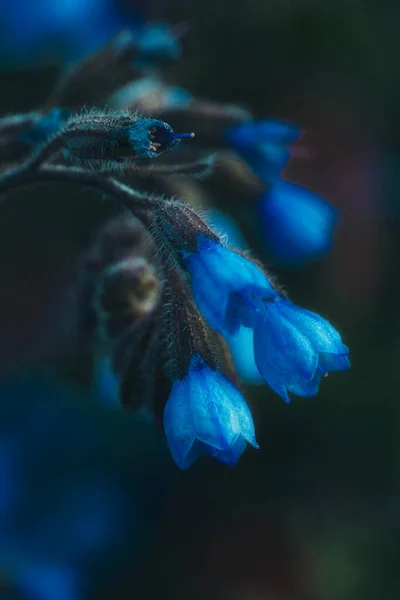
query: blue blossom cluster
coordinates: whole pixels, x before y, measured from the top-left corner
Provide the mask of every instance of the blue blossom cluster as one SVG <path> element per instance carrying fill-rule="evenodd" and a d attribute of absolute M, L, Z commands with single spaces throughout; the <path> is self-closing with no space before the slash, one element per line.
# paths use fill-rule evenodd
<path fill-rule="evenodd" d="M 191 277 L 193 294 L 200 311 L 212 328 L 228 339 L 251 334 L 255 364 L 263 380 L 289 404 L 289 393 L 305 397 L 317 395 L 321 379 L 330 372 L 347 370 L 350 366 L 348 348 L 342 343 L 341 336 L 327 320 L 312 312 L 299 308 L 277 292 L 265 273 L 248 258 L 216 241 L 199 235 L 197 252 L 186 254 L 185 258 Z M 256 447 L 253 421 L 245 401 L 235 387 L 219 373 L 211 370 L 199 357 L 193 357 L 184 378 L 175 382 L 165 410 L 165 431 L 174 458 L 181 467 L 187 467 L 203 451 L 228 464 L 235 464 L 245 448 L 245 441 Z"/>
<path fill-rule="evenodd" d="M 139 511 L 141 523 L 145 517 L 145 507 L 141 506 L 135 485 L 140 485 L 131 463 L 128 470 L 120 459 L 121 453 L 118 446 L 109 448 L 108 434 L 116 435 L 132 453 L 131 434 L 136 425 L 132 421 L 130 431 L 117 419 L 110 422 L 110 414 L 98 412 L 79 388 L 62 385 L 44 378 L 30 375 L 24 378 L 1 378 L 0 433 L 0 532 L 1 598 L 15 597 L 27 600 L 76 600 L 86 598 L 86 580 L 88 569 L 100 567 L 109 552 L 120 552 L 127 542 L 124 536 L 129 532 L 131 549 L 135 550 L 143 531 L 138 519 Z M 103 419 L 108 427 L 102 425 Z"/>
<path fill-rule="evenodd" d="M 162 422 L 172 455 L 179 466 L 187 469 L 202 452 L 230 465 L 236 464 L 247 444 L 258 448 L 252 414 L 238 387 L 238 374 L 267 383 L 287 404 L 291 395 L 305 397 L 317 395 L 321 380 L 331 372 L 349 369 L 349 352 L 335 328 L 323 317 L 293 305 L 259 263 L 249 257 L 237 231 L 229 241 L 242 250 L 232 249 L 189 203 L 172 200 L 168 182 L 176 175 L 199 173 L 206 179 L 215 152 L 222 158 L 233 149 L 250 171 L 252 190 L 258 189 L 256 208 L 247 209 L 263 224 L 265 242 L 282 263 L 299 263 L 327 252 L 337 215 L 333 208 L 311 192 L 282 180 L 280 176 L 301 133 L 298 127 L 276 120 L 258 120 L 241 108 L 197 100 L 179 88 L 163 86 L 159 71 L 164 64 L 180 56 L 180 43 L 168 27 L 159 24 L 144 26 L 133 35 L 124 33 L 82 62 L 59 83 L 42 112 L 0 121 L 0 158 L 6 165 L 0 181 L 0 195 L 15 186 L 47 181 L 91 186 L 120 204 L 125 212 L 120 219 L 103 227 L 95 244 L 83 258 L 77 283 L 77 334 L 90 341 L 94 384 L 130 410 L 143 410 Z M 77 113 L 74 108 L 83 91 L 90 95 L 98 86 L 111 97 L 115 109 L 98 108 Z M 154 103 L 157 113 L 143 117 L 135 111 L 143 100 L 143 83 L 146 97 L 157 86 Z M 134 62 L 130 51 L 134 40 L 137 63 L 152 73 L 133 83 Z M 142 192 L 134 189 L 136 175 L 151 174 L 149 187 L 142 183 Z M 192 153 L 181 140 L 193 137 L 192 124 L 198 125 Z M 120 77 L 107 88 L 110 65 Z M 126 184 L 110 176 L 113 170 L 126 177 Z M 162 194 L 155 193 L 150 184 L 162 185 Z M 7 164 L 21 164 L 7 172 Z"/>
<path fill-rule="evenodd" d="M 241 380 L 265 383 L 288 404 L 292 396 L 313 397 L 329 373 L 350 368 L 349 351 L 337 330 L 322 316 L 294 305 L 258 261 L 252 259 L 235 214 L 229 221 L 219 210 L 206 221 L 194 207 L 198 198 L 187 191 L 210 186 L 200 201 L 218 197 L 218 186 L 229 186 L 233 196 L 256 200 L 240 207 L 252 231 L 258 221 L 267 250 L 282 264 L 296 265 L 325 254 L 331 243 L 337 212 L 320 197 L 280 178 L 301 133 L 298 127 L 276 120 L 257 120 L 244 108 L 196 99 L 185 89 L 165 83 L 160 70 L 182 54 L 177 31 L 161 23 L 145 24 L 139 18 L 133 30 L 124 30 L 65 73 L 37 112 L 0 118 L 0 195 L 39 183 L 91 189 L 100 193 L 120 215 L 101 226 L 95 239 L 78 264 L 73 306 L 68 306 L 68 341 L 80 360 L 84 383 L 96 398 L 107 401 L 101 432 L 96 430 L 94 416 L 69 409 L 69 395 L 64 388 L 20 382 L 16 393 L 3 382 L 0 427 L 0 564 L 16 593 L 30 600 L 80 600 L 84 594 L 87 573 L 101 562 L 103 554 L 122 547 L 126 531 L 136 544 L 144 510 L 134 489 L 129 487 L 134 452 L 148 480 L 151 455 L 159 467 L 166 445 L 179 468 L 186 469 L 203 454 L 227 465 L 236 465 L 247 446 L 259 449 L 252 412 L 240 389 Z M 18 33 L 28 48 L 45 29 L 58 36 L 75 26 L 77 36 L 84 25 L 85 39 L 97 44 L 103 35 L 113 33 L 119 18 L 108 1 L 52 3 L 46 0 Z M 113 410 L 127 429 L 111 428 L 110 405 L 136 413 L 135 425 L 126 414 Z M 153 452 L 156 442 L 141 427 L 160 428 L 161 454 Z M 17 25 L 15 4 L 0 17 Z M 106 26 L 90 39 L 87 27 L 105 21 Z M 29 398 L 29 406 L 20 411 L 14 396 Z M 232 157 L 240 176 L 229 168 Z M 77 43 L 77 55 L 85 50 Z M 217 175 L 222 164 L 226 171 Z"/>

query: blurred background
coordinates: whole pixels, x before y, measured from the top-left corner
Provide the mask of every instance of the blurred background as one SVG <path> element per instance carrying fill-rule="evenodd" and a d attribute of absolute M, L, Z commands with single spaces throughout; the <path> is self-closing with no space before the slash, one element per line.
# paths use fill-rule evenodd
<path fill-rule="evenodd" d="M 136 64 L 131 81 L 154 76 L 180 91 L 178 106 L 191 96 L 212 102 L 238 105 L 258 118 L 279 119 L 302 128 L 301 147 L 284 168 L 282 179 L 305 187 L 335 209 L 334 231 L 325 251 L 296 261 L 281 255 L 278 248 L 261 249 L 244 214 L 257 214 L 249 194 L 237 199 L 229 183 L 229 170 L 210 179 L 155 182 L 192 203 L 225 209 L 219 229 L 228 228 L 225 215 L 233 216 L 245 243 L 264 259 L 296 303 L 326 316 L 340 331 L 351 352 L 352 370 L 331 376 L 315 398 L 295 398 L 289 407 L 266 386 L 247 386 L 245 393 L 253 411 L 260 451 L 247 451 L 234 470 L 204 458 L 183 473 L 173 464 L 162 434 L 130 413 L 100 403 L 83 376 L 80 354 L 65 357 L 59 335 L 67 320 L 64 308 L 74 278 L 77 261 L 102 223 L 114 213 L 95 193 L 56 187 L 12 194 L 0 209 L 0 597 L 5 600 L 94 600 L 142 598 L 248 600 L 390 600 L 400 597 L 400 441 L 400 317 L 400 84 L 398 61 L 400 54 L 400 4 L 386 0 L 137 0 L 2 0 L 0 11 L 0 114 L 7 115 L 41 109 L 65 68 L 98 49 L 123 27 L 139 33 L 145 24 L 160 23 L 171 28 L 177 45 L 168 64 Z"/>

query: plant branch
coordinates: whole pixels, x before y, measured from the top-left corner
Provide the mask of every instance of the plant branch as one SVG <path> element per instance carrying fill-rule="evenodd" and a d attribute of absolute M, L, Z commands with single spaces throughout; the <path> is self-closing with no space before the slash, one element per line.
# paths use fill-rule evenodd
<path fill-rule="evenodd" d="M 0 178 L 0 196 L 17 189 L 37 184 L 58 183 L 77 185 L 86 187 L 90 187 L 106 194 L 114 199 L 130 211 L 136 213 L 138 209 L 142 213 L 147 211 L 153 200 L 110 177 L 105 177 L 80 168 L 48 165 L 44 165 L 38 169 L 31 169 L 21 168 L 7 173 Z"/>

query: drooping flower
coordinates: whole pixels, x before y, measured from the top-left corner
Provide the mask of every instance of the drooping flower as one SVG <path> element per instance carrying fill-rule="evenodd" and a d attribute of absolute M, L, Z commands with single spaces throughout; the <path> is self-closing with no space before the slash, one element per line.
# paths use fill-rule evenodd
<path fill-rule="evenodd" d="M 254 340 L 255 360 L 258 368 L 264 379 L 285 401 L 290 402 L 288 392 L 301 396 L 312 396 L 318 393 L 319 385 L 322 377 L 327 375 L 329 371 L 341 371 L 346 370 L 350 367 L 349 350 L 342 342 L 340 334 L 327 320 L 315 313 L 300 308 L 283 298 L 279 297 L 271 301 L 264 301 L 264 314 L 260 311 L 260 322 L 254 329 Z"/>
<path fill-rule="evenodd" d="M 218 371 L 212 370 L 199 355 L 193 355 L 185 379 L 175 381 L 164 411 L 164 427 L 168 443 L 173 457 L 178 466 L 184 469 L 190 466 L 198 456 L 205 453 L 228 465 L 235 465 L 246 447 L 246 442 L 258 449 L 255 435 L 254 424 L 249 407 L 238 389 Z"/>
<path fill-rule="evenodd" d="M 203 316 L 213 328 L 225 337 L 232 350 L 235 346 L 235 337 L 239 344 L 244 331 L 246 343 L 242 347 L 246 355 L 246 368 L 254 373 L 255 364 L 263 378 L 285 401 L 289 402 L 288 392 L 301 396 L 311 396 L 317 393 L 322 376 L 326 376 L 329 371 L 347 370 L 350 366 L 348 348 L 342 343 L 341 336 L 329 322 L 315 313 L 299 308 L 277 293 L 262 270 L 250 260 L 204 235 L 199 235 L 197 251 L 185 256 L 191 274 L 193 295 L 199 309 Z M 248 351 L 249 338 L 254 340 L 254 358 Z"/>
<path fill-rule="evenodd" d="M 198 235 L 198 251 L 186 255 L 186 261 L 191 275 L 193 295 L 200 311 L 213 329 L 224 335 L 233 335 L 239 331 L 240 326 L 254 327 L 259 298 L 274 297 L 276 293 L 267 277 L 259 267 L 249 259 L 204 235 Z"/>
<path fill-rule="evenodd" d="M 335 208 L 322 198 L 315 194 L 297 185 L 280 180 L 279 179 L 259 199 L 257 212 L 259 221 L 266 247 L 269 253 L 277 263 L 287 266 L 298 266 L 321 257 L 329 251 L 332 245 L 334 229 L 338 219 L 338 214 Z"/>
<path fill-rule="evenodd" d="M 246 161 L 249 166 L 262 181 L 269 182 L 279 175 L 280 171 L 285 167 L 290 157 L 290 145 L 300 137 L 301 131 L 297 126 L 278 120 L 255 120 L 244 122 L 234 126 L 225 132 L 225 137 L 235 151 Z"/>

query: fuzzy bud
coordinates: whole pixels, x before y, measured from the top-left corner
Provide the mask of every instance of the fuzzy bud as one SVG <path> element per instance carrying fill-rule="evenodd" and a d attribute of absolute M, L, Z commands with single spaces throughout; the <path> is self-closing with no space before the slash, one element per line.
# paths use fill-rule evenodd
<path fill-rule="evenodd" d="M 118 262 L 111 265 L 102 273 L 97 286 L 94 301 L 99 320 L 98 336 L 105 341 L 110 341 L 124 334 L 125 329 L 130 327 L 135 321 L 149 317 L 156 308 L 160 297 L 160 284 L 154 267 L 143 258 L 134 256 L 125 258 Z"/>
<path fill-rule="evenodd" d="M 158 119 L 139 118 L 135 115 L 127 112 L 107 113 L 93 111 L 78 118 L 71 119 L 61 136 L 61 145 L 64 158 L 73 162 L 78 165 L 94 170 L 121 170 L 125 168 L 133 167 L 142 159 L 153 159 L 168 151 L 179 142 L 181 136 L 175 134 L 168 124 Z"/>

